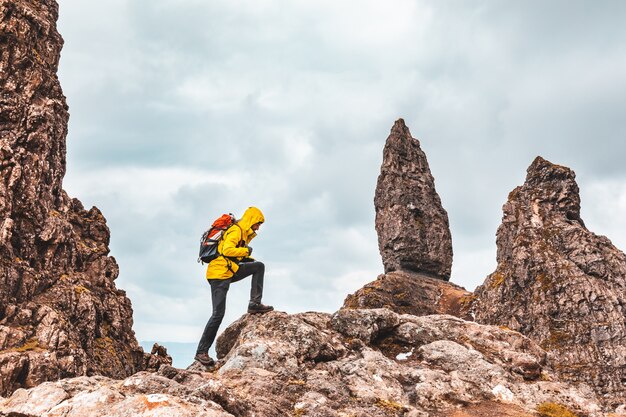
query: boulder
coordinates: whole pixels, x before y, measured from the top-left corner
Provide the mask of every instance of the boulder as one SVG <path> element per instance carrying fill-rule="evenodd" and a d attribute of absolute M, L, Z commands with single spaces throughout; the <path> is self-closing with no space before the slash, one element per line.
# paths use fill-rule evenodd
<path fill-rule="evenodd" d="M 367 284 L 353 294 L 347 295 L 342 308 L 387 308 L 399 313 L 419 316 L 437 314 L 450 314 L 468 320 L 472 320 L 469 308 L 474 297 L 472 293 L 457 285 L 427 276 L 422 274 L 405 271 L 396 271 L 380 275 L 376 280 Z"/>

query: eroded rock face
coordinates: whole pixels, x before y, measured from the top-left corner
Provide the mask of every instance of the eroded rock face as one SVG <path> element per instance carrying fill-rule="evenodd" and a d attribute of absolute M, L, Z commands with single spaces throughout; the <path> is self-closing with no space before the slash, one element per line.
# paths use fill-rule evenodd
<path fill-rule="evenodd" d="M 446 281 L 450 278 L 452 259 L 452 246 L 447 213 L 443 208 L 435 187 L 426 157 L 417 139 L 413 138 L 403 120 L 399 119 L 395 123 L 384 147 L 383 160 L 375 194 L 376 224 L 380 252 L 382 256 L 385 272 L 404 270 L 422 273 Z"/>
<path fill-rule="evenodd" d="M 438 314 L 447 314 L 459 317 L 471 321 L 470 307 L 473 299 L 473 295 L 460 286 L 421 274 L 404 271 L 396 271 L 381 275 L 374 281 L 367 284 L 353 294 L 348 295 L 344 302 L 343 308 L 387 308 L 398 313 L 419 316 Z"/>
<path fill-rule="evenodd" d="M 514 331 L 465 321 L 451 316 L 439 315 L 420 317 L 398 314 L 386 309 L 343 309 L 333 315 L 320 313 L 246 315 L 229 327 L 218 340 L 218 353 L 221 358 L 215 372 L 203 372 L 162 366 L 157 374 L 141 373 L 117 383 L 101 377 L 81 378 L 44 384 L 28 391 L 18 390 L 10 398 L 0 401 L 0 410 L 6 412 L 25 412 L 28 403 L 44 416 L 62 415 L 87 417 L 94 416 L 126 416 L 123 411 L 130 404 L 138 415 L 194 415 L 227 416 L 386 416 L 531 416 L 540 404 L 549 402 L 562 405 L 582 416 L 603 416 L 593 392 L 583 386 L 576 388 L 557 381 L 543 350 L 528 338 Z M 141 414 L 150 406 L 152 414 Z"/>
<path fill-rule="evenodd" d="M 564 380 L 589 383 L 611 405 L 626 404 L 626 256 L 605 237 L 596 235 L 587 229 L 580 216 L 580 200 L 574 172 L 566 167 L 555 165 L 538 157 L 528 169 L 525 183 L 511 192 L 503 210 L 503 221 L 497 232 L 497 268 L 476 291 L 478 299 L 474 307 L 477 320 L 484 323 L 497 324 L 519 331 L 537 342 L 550 353 L 557 372 Z"/>
<path fill-rule="evenodd" d="M 56 29 L 58 6 L 53 0 L 0 0 L 0 156 L 0 394 L 5 395 L 20 387 L 32 387 L 44 381 L 79 375 L 99 374 L 123 378 L 143 368 L 145 359 L 132 330 L 132 307 L 124 292 L 116 289 L 114 281 L 118 275 L 118 267 L 114 258 L 108 256 L 109 230 L 102 214 L 96 207 L 86 211 L 78 200 L 69 198 L 62 188 L 65 167 L 68 109 L 56 74 L 63 41 Z"/>

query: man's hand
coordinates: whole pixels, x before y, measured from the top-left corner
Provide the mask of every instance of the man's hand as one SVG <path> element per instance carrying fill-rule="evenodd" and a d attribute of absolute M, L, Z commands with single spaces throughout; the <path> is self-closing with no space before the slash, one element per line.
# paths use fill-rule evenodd
<path fill-rule="evenodd" d="M 252 256 L 251 255 L 253 251 L 253 248 L 250 246 L 247 247 L 249 251 L 248 256 Z"/>

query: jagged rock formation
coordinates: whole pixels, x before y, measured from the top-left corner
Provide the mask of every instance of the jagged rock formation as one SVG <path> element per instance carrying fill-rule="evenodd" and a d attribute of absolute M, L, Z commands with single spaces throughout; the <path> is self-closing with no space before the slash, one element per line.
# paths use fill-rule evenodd
<path fill-rule="evenodd" d="M 401 270 L 417 272 L 447 281 L 450 277 L 452 260 L 452 246 L 447 213 L 443 208 L 435 187 L 425 153 L 421 150 L 419 141 L 413 137 L 402 119 L 398 119 L 394 125 L 384 147 L 383 160 L 375 194 L 376 225 L 379 247 L 386 273 Z"/>
<path fill-rule="evenodd" d="M 0 5 L 0 147 L 0 384 L 0 394 L 5 395 L 20 387 L 32 387 L 42 382 L 70 376 L 100 374 L 118 378 L 126 377 L 145 367 L 143 350 L 139 347 L 132 330 L 132 310 L 130 302 L 123 291 L 116 289 L 114 281 L 118 274 L 118 267 L 114 258 L 108 256 L 109 231 L 104 218 L 96 207 L 86 211 L 78 200 L 69 198 L 62 188 L 65 166 L 68 110 L 56 73 L 63 42 L 56 29 L 58 6 L 54 0 L 1 0 Z"/>
<path fill-rule="evenodd" d="M 582 382 L 576 386 L 559 381 L 559 374 L 574 381 L 588 381 L 615 406 L 620 395 L 619 371 L 624 369 L 624 256 L 607 241 L 588 232 L 579 217 L 577 196 L 571 171 L 540 161 L 505 211 L 505 221 L 499 233 L 499 267 L 480 292 L 475 308 L 483 321 L 502 322 L 535 337 L 556 355 L 551 356 L 527 337 L 506 328 L 482 325 L 448 315 L 417 316 L 373 308 L 381 304 L 412 315 L 448 312 L 467 314 L 462 301 L 472 298 L 460 288 L 437 280 L 449 280 L 452 254 L 447 216 L 440 203 L 425 156 L 401 119 L 396 122 L 387 143 L 375 199 L 380 249 L 387 274 L 346 301 L 347 307 L 332 315 L 321 313 L 246 315 L 225 330 L 217 344 L 219 367 L 207 373 L 195 363 L 188 371 L 173 368 L 165 350 L 155 345 L 151 356 L 143 353 L 132 331 L 132 307 L 124 292 L 114 287 L 119 267 L 108 254 L 109 230 L 98 208 L 87 210 L 63 191 L 68 109 L 56 75 L 62 39 L 56 31 L 57 5 L 54 0 L 0 0 L 0 155 L 0 394 L 11 396 L 0 400 L 0 416 L 256 416 L 402 416 L 413 417 L 532 416 L 546 407 L 569 409 L 581 417 L 604 417 L 596 393 Z"/>
<path fill-rule="evenodd" d="M 367 284 L 353 294 L 348 295 L 344 302 L 343 308 L 388 308 L 398 313 L 420 316 L 436 314 L 448 314 L 471 321 L 470 307 L 474 296 L 465 289 L 454 284 L 420 274 L 403 271 L 397 271 L 381 275 L 374 281 Z"/>
<path fill-rule="evenodd" d="M 532 417 L 538 409 L 552 406 L 570 410 L 580 416 L 603 416 L 592 390 L 583 386 L 576 388 L 559 382 L 546 362 L 546 353 L 531 340 L 514 331 L 468 322 L 451 316 L 437 315 L 422 317 L 399 315 L 387 309 L 343 309 L 333 315 L 321 313 L 246 315 L 230 326 L 218 340 L 219 368 L 211 373 L 162 366 L 158 373 L 139 373 L 121 382 L 101 377 L 79 378 L 44 384 L 28 391 L 19 389 L 10 398 L 0 401 L 0 410 L 22 416 L 64 416 L 68 417 L 156 415 L 199 416 L 313 416 L 317 417 L 352 416 L 470 417 L 501 416 Z"/>
<path fill-rule="evenodd" d="M 477 300 L 474 306 L 477 320 L 484 323 L 498 324 L 519 331 L 537 342 L 550 353 L 558 374 L 567 381 L 590 383 L 608 404 L 615 406 L 626 403 L 626 256 L 614 246 L 608 238 L 596 235 L 587 229 L 580 216 L 580 200 L 574 172 L 566 167 L 555 165 L 538 156 L 528 169 L 525 183 L 511 192 L 503 209 L 503 221 L 497 232 L 497 268 L 476 291 Z"/>

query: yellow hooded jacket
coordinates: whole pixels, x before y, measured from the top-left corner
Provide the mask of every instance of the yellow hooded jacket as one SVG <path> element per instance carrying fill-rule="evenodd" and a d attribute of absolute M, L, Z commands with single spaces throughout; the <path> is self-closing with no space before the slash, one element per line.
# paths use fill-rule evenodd
<path fill-rule="evenodd" d="M 264 222 L 264 215 L 257 207 L 249 207 L 245 212 L 240 220 L 226 230 L 223 237 L 218 245 L 218 252 L 220 256 L 210 262 L 207 268 L 206 275 L 206 279 L 227 279 L 232 277 L 239 267 L 237 263 L 249 256 L 250 252 L 247 246 L 256 235 L 252 227 L 255 224 Z"/>

